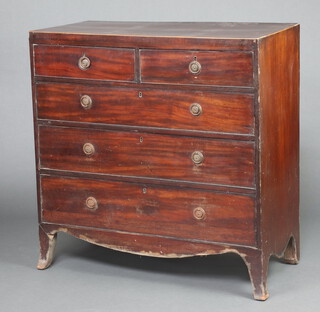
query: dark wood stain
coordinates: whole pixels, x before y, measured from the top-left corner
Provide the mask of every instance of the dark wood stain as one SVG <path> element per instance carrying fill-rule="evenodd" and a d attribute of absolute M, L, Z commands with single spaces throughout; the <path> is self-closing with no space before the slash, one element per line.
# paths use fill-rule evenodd
<path fill-rule="evenodd" d="M 184 238 L 223 242 L 250 245 L 255 245 L 254 224 L 254 199 L 247 196 L 221 194 L 210 191 L 185 190 L 178 188 L 170 188 L 148 185 L 120 182 L 112 182 L 87 179 L 62 178 L 45 176 L 41 178 L 42 194 L 42 220 L 45 222 L 111 229 Z M 87 208 L 85 202 L 90 195 L 97 199 L 98 207 L 95 211 Z M 193 210 L 198 207 L 202 207 L 206 213 L 206 218 L 202 220 L 196 220 L 193 215 Z M 174 201 L 174 209 L 171 205 Z"/>
<path fill-rule="evenodd" d="M 189 38 L 228 39 L 243 39 L 248 38 L 255 39 L 281 31 L 286 28 L 297 25 L 293 23 L 253 23 L 235 22 L 231 23 L 221 22 L 149 22 L 91 21 L 82 22 L 33 31 L 34 34 L 40 34 L 51 39 L 52 34 L 81 35 L 87 35 L 87 34 L 103 36 L 129 36 L 135 38 L 140 36 L 144 37 L 146 36 L 158 39 L 162 37 L 173 37 L 177 39 L 181 37 Z M 225 46 L 228 46 L 229 42 L 225 42 Z"/>
<path fill-rule="evenodd" d="M 124 49 L 111 49 L 101 48 L 79 47 L 61 46 L 39 45 L 34 45 L 34 57 L 35 75 L 45 76 L 94 79 L 114 80 L 133 81 L 134 79 L 134 50 Z M 84 55 L 90 59 L 91 63 L 90 67 L 85 70 L 81 70 L 78 65 L 79 59 Z"/>
<path fill-rule="evenodd" d="M 261 139 L 261 151 L 260 155 L 261 169 L 260 177 L 261 191 L 261 241 L 265 257 L 274 254 L 278 256 L 283 256 L 284 248 L 292 236 L 296 249 L 294 255 L 295 262 L 299 261 L 299 26 L 265 39 L 259 44 L 259 59 L 261 75 L 259 85 L 260 89 L 260 109 L 261 121 L 260 125 Z"/>
<path fill-rule="evenodd" d="M 247 265 L 256 300 L 268 299 L 267 276 L 270 255 L 278 257 L 287 263 L 296 264 L 299 260 L 299 24 L 257 23 L 182 23 L 96 22 L 88 21 L 44 30 L 30 32 L 30 47 L 37 175 L 40 254 L 38 269 L 44 269 L 51 265 L 57 232 L 65 232 L 92 243 L 126 252 L 157 257 L 184 257 L 232 252 L 239 254 Z M 91 59 L 91 67 L 85 71 L 78 68 L 78 59 L 85 54 Z M 93 101 L 92 109 L 84 110 L 79 103 L 81 95 L 89 95 Z M 197 150 L 204 154 L 204 162 L 198 166 L 191 161 L 191 153 Z M 188 66 L 195 58 L 202 66 L 198 75 L 190 74 Z M 201 104 L 203 111 L 200 116 L 191 116 L 189 109 L 192 103 Z M 90 156 L 85 155 L 82 149 L 84 143 L 92 143 L 96 152 Z M 90 209 L 86 204 L 87 197 L 94 197 L 97 202 L 97 209 Z M 196 208 L 203 208 L 204 218 L 198 221 L 193 214 Z"/>
<path fill-rule="evenodd" d="M 230 194 L 241 195 L 247 195 L 252 197 L 256 197 L 256 188 L 243 187 L 237 186 L 215 184 L 205 183 L 201 183 L 193 181 L 178 180 L 170 179 L 164 179 L 148 177 L 138 176 L 127 176 L 117 175 L 103 174 L 91 172 L 80 172 L 64 170 L 54 169 L 45 169 L 40 169 L 41 174 L 46 175 L 52 175 L 64 177 L 78 177 L 89 178 L 97 180 L 110 181 L 124 181 L 136 183 L 144 183 L 162 186 L 173 187 L 178 187 L 190 189 L 204 190 L 211 190 L 217 192 L 222 192 Z"/>
<path fill-rule="evenodd" d="M 260 253 L 255 247 L 240 246 L 227 244 L 220 244 L 216 242 L 182 239 L 172 237 L 148 235 L 143 235 L 134 233 L 86 227 L 80 227 L 69 225 L 61 225 L 44 222 L 40 225 L 46 233 L 66 232 L 74 236 L 92 243 L 121 251 L 124 251 L 141 255 L 148 256 L 170 258 L 177 258 L 190 257 L 196 255 L 208 255 L 231 252 L 237 253 L 245 260 L 251 258 Z"/>
<path fill-rule="evenodd" d="M 243 86 L 252 86 L 253 80 L 252 53 L 238 52 L 214 52 L 192 51 L 173 51 L 151 50 L 140 50 L 141 64 L 141 81 L 146 82 L 172 84 L 186 83 L 189 84 L 205 84 L 220 85 Z M 189 64 L 195 57 L 201 65 L 201 70 L 199 74 L 192 74 L 189 70 Z"/>
<path fill-rule="evenodd" d="M 254 119 L 253 114 L 253 96 L 241 94 L 226 94 L 203 91 L 190 91 L 126 88 L 102 87 L 73 84 L 62 84 L 42 83 L 37 85 L 38 118 L 55 120 L 78 121 L 85 122 L 150 127 L 193 130 L 245 134 L 253 134 Z M 91 97 L 93 103 L 91 109 L 83 109 L 80 104 L 80 99 L 84 94 Z M 190 107 L 194 102 L 201 105 L 203 111 L 200 116 L 193 116 L 190 112 Z M 138 96 L 141 91 L 141 97 Z"/>
<path fill-rule="evenodd" d="M 103 36 L 96 34 L 84 35 L 86 34 L 74 34 L 54 33 L 50 34 L 38 32 L 30 33 L 30 40 L 35 44 L 46 44 L 87 46 L 127 48 L 135 48 L 137 47 L 147 49 L 174 49 L 178 50 L 193 49 L 198 49 L 212 51 L 212 50 L 241 51 L 251 51 L 255 44 L 255 39 L 236 39 L 228 41 L 221 39 L 212 40 L 207 38 L 187 38 L 165 37 L 159 37 L 155 40 L 147 36 L 139 36 L 135 37 L 111 35 Z"/>
<path fill-rule="evenodd" d="M 34 79 L 35 83 L 61 83 L 80 84 L 90 86 L 98 86 L 121 87 L 127 87 L 129 88 L 136 87 L 147 89 L 156 89 L 163 90 L 163 84 L 150 83 L 142 82 L 137 79 L 137 81 L 115 81 L 100 79 L 99 80 L 91 79 L 73 78 L 63 77 L 35 76 Z M 166 90 L 174 90 L 197 91 L 205 91 L 221 93 L 238 94 L 250 94 L 254 93 L 257 89 L 257 85 L 243 87 L 241 86 L 210 85 L 202 84 L 166 84 L 165 86 Z"/>
<path fill-rule="evenodd" d="M 30 38 L 33 43 L 42 44 L 78 45 L 91 46 L 124 47 L 131 47 L 165 49 L 194 49 L 211 50 L 252 51 L 256 43 L 257 38 L 263 37 L 290 27 L 295 25 L 291 23 L 286 24 L 274 23 L 216 23 L 212 22 L 206 23 L 190 23 L 146 22 L 116 22 L 94 21 L 88 21 L 79 23 L 30 32 Z"/>
<path fill-rule="evenodd" d="M 187 137 L 181 137 L 136 133 L 108 131 L 94 131 L 90 129 L 78 129 L 40 126 L 39 141 L 41 160 L 40 168 L 59 169 L 74 171 L 89 172 L 130 176 L 155 177 L 159 178 L 237 186 L 254 187 L 254 142 L 227 141 Z M 191 159 L 193 151 L 201 151 L 204 156 L 203 164 L 195 165 Z M 91 156 L 86 156 L 82 149 L 85 143 L 91 143 L 95 149 L 95 153 Z"/>

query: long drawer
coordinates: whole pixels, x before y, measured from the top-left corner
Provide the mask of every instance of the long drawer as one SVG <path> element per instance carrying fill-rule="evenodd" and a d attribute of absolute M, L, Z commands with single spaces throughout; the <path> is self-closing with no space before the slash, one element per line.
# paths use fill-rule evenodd
<path fill-rule="evenodd" d="M 36 88 L 38 111 L 38 118 L 44 119 L 63 120 L 79 122 L 88 122 L 125 125 L 181 129 L 243 134 L 253 134 L 254 124 L 253 101 L 253 94 L 227 94 L 215 92 L 159 89 L 147 89 L 92 86 L 77 84 L 39 83 Z"/>
<path fill-rule="evenodd" d="M 131 183 L 102 181 L 96 180 L 72 178 L 63 178 L 51 176 L 42 176 L 41 183 L 42 221 L 45 222 L 102 228 L 147 234 L 165 235 L 187 239 L 193 239 L 250 245 L 255 245 L 254 214 L 254 199 L 247 196 L 216 193 L 211 191 L 202 191 L 187 189 L 160 187 Z"/>
<path fill-rule="evenodd" d="M 91 129 L 39 126 L 40 166 L 45 169 L 51 169 L 117 175 L 167 179 L 255 188 L 254 176 L 254 143 L 228 140 L 219 140 L 169 135 L 93 130 Z"/>

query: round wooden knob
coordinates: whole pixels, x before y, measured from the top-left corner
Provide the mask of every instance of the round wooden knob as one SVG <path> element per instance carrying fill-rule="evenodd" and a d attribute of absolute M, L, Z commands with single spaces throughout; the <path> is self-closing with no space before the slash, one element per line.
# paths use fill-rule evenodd
<path fill-rule="evenodd" d="M 195 61 L 190 62 L 189 67 L 189 71 L 193 74 L 199 74 L 201 70 L 201 65 L 198 61 L 194 60 Z"/>
<path fill-rule="evenodd" d="M 195 208 L 193 211 L 193 215 L 195 219 L 200 220 L 204 220 L 206 216 L 205 210 L 203 208 L 199 207 Z"/>
<path fill-rule="evenodd" d="M 95 150 L 94 146 L 90 143 L 85 143 L 83 146 L 83 152 L 87 155 L 89 156 L 94 154 Z"/>
<path fill-rule="evenodd" d="M 82 97 L 81 95 L 80 102 L 81 106 L 85 109 L 90 109 L 92 106 L 92 101 L 91 97 L 87 95 L 83 95 Z"/>
<path fill-rule="evenodd" d="M 86 200 L 86 206 L 88 209 L 92 209 L 93 210 L 98 208 L 98 204 L 97 200 L 93 197 L 88 197 Z"/>
<path fill-rule="evenodd" d="M 196 164 L 200 164 L 202 163 L 204 159 L 204 155 L 199 151 L 196 151 L 192 153 L 191 157 L 192 161 Z"/>
<path fill-rule="evenodd" d="M 80 58 L 78 62 L 78 65 L 81 70 L 86 70 L 90 67 L 91 63 L 90 59 L 86 56 L 84 55 L 81 57 Z"/>
<path fill-rule="evenodd" d="M 190 106 L 190 112 L 193 116 L 197 116 L 201 115 L 202 111 L 202 108 L 200 104 L 196 103 L 192 103 Z"/>

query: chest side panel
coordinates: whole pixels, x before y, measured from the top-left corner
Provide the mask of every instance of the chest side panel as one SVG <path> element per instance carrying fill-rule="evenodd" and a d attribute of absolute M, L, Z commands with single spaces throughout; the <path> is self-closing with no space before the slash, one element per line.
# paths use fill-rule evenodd
<path fill-rule="evenodd" d="M 262 40 L 259 46 L 259 62 L 261 75 L 259 84 L 260 104 L 260 141 L 261 151 L 260 155 L 261 167 L 260 183 L 261 187 L 261 228 L 262 242 L 266 250 L 278 255 L 282 254 L 290 238 L 294 237 L 297 247 L 299 243 L 299 25 L 280 33 Z"/>

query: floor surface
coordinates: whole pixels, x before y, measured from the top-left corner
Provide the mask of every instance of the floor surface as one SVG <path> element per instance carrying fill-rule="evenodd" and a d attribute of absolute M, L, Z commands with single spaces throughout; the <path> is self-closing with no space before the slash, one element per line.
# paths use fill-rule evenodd
<path fill-rule="evenodd" d="M 256 311 L 301 311 L 306 312 L 319 311 L 318 303 L 320 288 L 319 278 L 320 267 L 317 261 L 319 253 L 317 238 L 319 232 L 316 220 L 310 220 L 307 227 L 303 229 L 301 262 L 297 265 L 287 265 L 273 259 L 270 263 L 268 282 L 270 297 L 266 302 L 254 301 L 251 296 L 251 287 L 246 267 L 240 257 L 234 254 L 178 259 L 163 259 L 144 257 L 113 251 L 82 241 L 63 233 L 59 234 L 54 263 L 49 269 L 42 271 L 36 269 L 38 253 L 38 242 L 36 216 L 28 214 L 16 216 L 3 209 L 0 221 L 0 307 L 0 311 L 10 312 L 15 311 L 33 312 L 42 311 L 50 312 L 63 311 L 91 312 L 120 311 L 181 311 L 186 312 L 202 311 Z"/>

